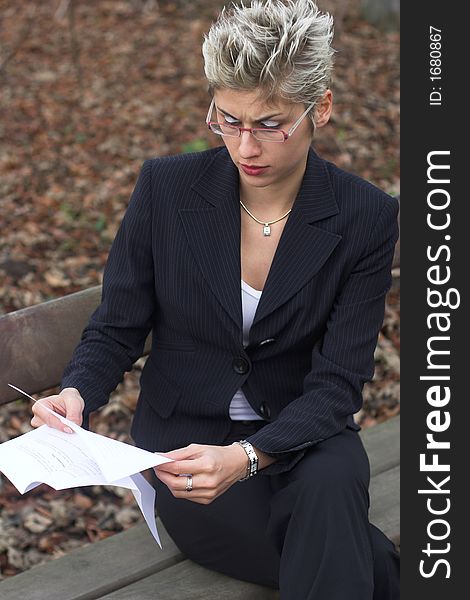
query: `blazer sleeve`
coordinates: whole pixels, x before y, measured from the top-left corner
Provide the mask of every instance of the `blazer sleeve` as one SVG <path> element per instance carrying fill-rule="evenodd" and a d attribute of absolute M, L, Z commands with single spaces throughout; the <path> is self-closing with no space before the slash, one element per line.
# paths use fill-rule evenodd
<path fill-rule="evenodd" d="M 85 401 L 85 416 L 106 403 L 111 393 L 122 379 L 124 372 L 131 370 L 133 363 L 141 356 L 146 338 L 151 329 L 153 314 L 156 309 L 152 252 L 151 167 L 152 161 L 148 160 L 144 163 L 124 217 L 110 251 L 104 273 L 101 304 L 93 314 L 63 375 L 61 387 L 74 387 L 78 389 Z"/>
<path fill-rule="evenodd" d="M 261 472 L 268 475 L 289 470 L 302 458 L 308 448 L 336 434 L 346 427 L 348 419 L 362 407 L 362 390 L 364 383 L 373 377 L 375 365 L 374 355 L 378 334 L 383 323 L 386 295 L 391 285 L 391 266 L 395 247 L 398 237 L 398 201 L 388 196 L 370 236 L 366 247 L 337 296 L 327 322 L 325 333 L 312 351 L 311 369 L 304 380 L 302 395 L 291 402 L 282 410 L 277 419 L 248 438 L 252 445 L 262 451 L 278 457 L 278 461 Z"/>

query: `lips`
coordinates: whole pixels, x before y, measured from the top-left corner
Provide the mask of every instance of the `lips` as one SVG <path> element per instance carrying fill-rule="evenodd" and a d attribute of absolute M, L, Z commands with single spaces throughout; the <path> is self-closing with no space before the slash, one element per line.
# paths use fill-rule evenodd
<path fill-rule="evenodd" d="M 267 167 L 265 166 L 248 165 L 240 163 L 240 166 L 245 173 L 249 175 L 253 175 L 254 176 L 259 175 L 267 169 Z"/>

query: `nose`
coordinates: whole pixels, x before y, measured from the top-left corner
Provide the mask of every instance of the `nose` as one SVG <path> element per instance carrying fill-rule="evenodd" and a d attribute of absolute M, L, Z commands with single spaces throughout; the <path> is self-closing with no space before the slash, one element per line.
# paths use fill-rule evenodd
<path fill-rule="evenodd" d="M 251 132 L 247 131 L 242 131 L 240 135 L 239 152 L 241 158 L 247 158 L 260 155 L 262 150 L 261 149 L 261 142 L 254 137 Z"/>

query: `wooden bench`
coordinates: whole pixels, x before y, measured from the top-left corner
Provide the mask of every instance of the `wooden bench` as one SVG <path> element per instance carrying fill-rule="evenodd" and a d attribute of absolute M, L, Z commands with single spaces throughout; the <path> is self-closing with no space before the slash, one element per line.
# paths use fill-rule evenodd
<path fill-rule="evenodd" d="M 278 592 L 243 582 L 206 570 L 187 559 L 181 554 L 160 523 L 159 530 L 162 535 L 163 551 L 159 549 L 149 532 L 146 525 L 142 523 L 124 532 L 74 551 L 67 555 L 0 582 L 0 599 L 5 600 L 23 599 L 28 600 L 155 600 L 217 600 L 223 599 L 264 600 L 279 598 Z M 18 399 L 18 394 L 6 385 L 10 382 L 17 383 L 30 393 L 38 393 L 58 385 L 64 368 L 92 311 L 99 304 L 101 288 L 96 287 L 0 317 L 0 404 Z M 371 463 L 371 505 L 370 520 L 396 542 L 399 533 L 399 416 L 384 423 L 361 432 Z"/>

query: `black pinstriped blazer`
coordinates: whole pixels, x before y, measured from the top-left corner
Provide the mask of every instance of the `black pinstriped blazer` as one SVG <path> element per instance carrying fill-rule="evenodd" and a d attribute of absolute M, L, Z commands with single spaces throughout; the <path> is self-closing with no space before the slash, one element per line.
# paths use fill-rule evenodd
<path fill-rule="evenodd" d="M 288 470 L 310 446 L 354 424 L 351 416 L 362 406 L 362 385 L 374 375 L 374 349 L 383 320 L 385 296 L 391 284 L 391 264 L 398 233 L 398 202 L 369 183 L 326 162 L 310 150 L 304 179 L 280 240 L 250 332 L 249 345 L 243 348 L 242 331 L 240 244 L 240 213 L 237 171 L 225 147 L 198 153 L 145 161 L 127 211 L 110 252 L 104 276 L 102 303 L 93 315 L 65 373 L 62 385 L 77 387 L 85 398 L 87 414 L 107 402 L 108 396 L 141 353 L 147 334 L 153 329 L 153 346 L 141 378 L 141 393 L 132 429 L 137 444 L 150 450 L 170 450 L 192 442 L 221 444 L 230 429 L 229 403 L 240 386 L 254 410 L 269 423 L 249 439 L 255 447 L 269 453 L 281 453 L 282 460 L 265 472 Z"/>

